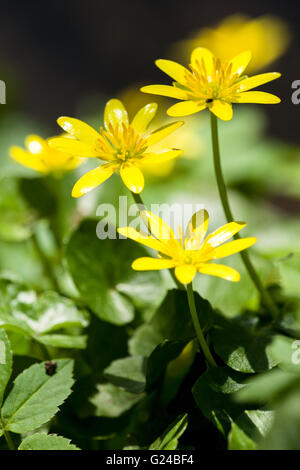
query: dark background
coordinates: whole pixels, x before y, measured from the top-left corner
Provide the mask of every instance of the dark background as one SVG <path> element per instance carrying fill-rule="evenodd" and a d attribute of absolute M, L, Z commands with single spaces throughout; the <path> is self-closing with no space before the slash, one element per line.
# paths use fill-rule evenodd
<path fill-rule="evenodd" d="M 163 75 L 153 64 L 154 59 L 165 56 L 172 42 L 186 38 L 192 31 L 204 26 L 214 25 L 224 17 L 234 13 L 245 13 L 254 17 L 271 13 L 279 16 L 288 22 L 294 39 L 285 56 L 270 66 L 269 71 L 281 71 L 284 77 L 277 81 L 274 91 L 284 100 L 280 107 L 264 106 L 270 116 L 270 134 L 300 143 L 300 106 L 291 104 L 291 83 L 300 77 L 300 64 L 298 49 L 300 42 L 300 16 L 296 2 L 260 0 L 245 2 L 234 0 L 219 1 L 185 0 L 111 0 L 43 0 L 1 1 L 0 22 L 0 78 L 7 83 L 7 103 L 12 102 L 15 109 L 31 114 L 54 130 L 57 116 L 75 114 L 79 98 L 97 91 L 113 97 L 122 88 L 133 82 L 149 83 L 163 82 Z"/>

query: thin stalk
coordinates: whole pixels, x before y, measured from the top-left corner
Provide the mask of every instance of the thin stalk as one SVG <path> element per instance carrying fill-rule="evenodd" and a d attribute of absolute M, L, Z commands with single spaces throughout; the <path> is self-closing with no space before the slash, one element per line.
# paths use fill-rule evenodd
<path fill-rule="evenodd" d="M 51 261 L 48 258 L 43 251 L 41 247 L 37 236 L 35 232 L 36 231 L 33 231 L 32 236 L 32 241 L 36 252 L 40 260 L 43 267 L 44 273 L 51 281 L 52 285 L 55 290 L 59 292 L 60 290 L 54 271 Z"/>
<path fill-rule="evenodd" d="M 212 113 L 210 113 L 211 117 L 211 134 L 213 153 L 214 168 L 219 194 L 227 222 L 232 222 L 234 219 L 230 206 L 228 197 L 227 190 L 222 171 L 220 153 L 218 131 L 218 126 L 217 117 Z M 250 259 L 247 251 L 242 251 L 240 254 L 249 275 L 260 294 L 264 305 L 268 308 L 273 317 L 277 317 L 279 313 L 276 305 L 268 292 L 264 287 L 262 282 L 255 269 Z M 239 234 L 234 235 L 235 240 L 240 238 Z"/>
<path fill-rule="evenodd" d="M 5 430 L 5 428 L 1 419 L 1 423 L 3 430 L 3 434 L 6 441 L 7 445 L 10 451 L 11 450 L 15 450 L 15 446 L 10 434 L 9 431 Z"/>
<path fill-rule="evenodd" d="M 197 313 L 192 283 L 191 283 L 186 286 L 189 307 L 193 323 L 198 340 L 201 348 L 207 361 L 211 366 L 216 367 L 217 365 L 214 359 L 206 342 L 204 335 L 202 331 Z"/>

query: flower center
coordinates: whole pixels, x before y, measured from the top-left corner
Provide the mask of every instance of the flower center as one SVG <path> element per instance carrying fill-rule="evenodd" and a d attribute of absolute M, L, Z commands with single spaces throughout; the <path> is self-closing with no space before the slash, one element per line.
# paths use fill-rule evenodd
<path fill-rule="evenodd" d="M 123 123 L 115 126 L 110 125 L 109 123 L 108 130 L 104 130 L 101 126 L 100 131 L 101 138 L 97 142 L 97 150 L 101 155 L 116 159 L 122 162 L 135 158 L 137 158 L 143 154 L 147 147 L 147 143 L 143 136 L 136 131 L 132 126 Z"/>
<path fill-rule="evenodd" d="M 211 71 L 207 70 L 205 63 L 203 59 L 200 62 L 197 60 L 194 65 L 190 65 L 191 72 L 187 71 L 185 76 L 186 86 L 191 91 L 193 96 L 204 100 L 209 104 L 215 99 L 228 97 L 234 90 L 234 85 L 240 76 L 236 73 L 232 73 L 232 64 L 228 62 L 221 63 L 220 59 L 214 58 Z"/>

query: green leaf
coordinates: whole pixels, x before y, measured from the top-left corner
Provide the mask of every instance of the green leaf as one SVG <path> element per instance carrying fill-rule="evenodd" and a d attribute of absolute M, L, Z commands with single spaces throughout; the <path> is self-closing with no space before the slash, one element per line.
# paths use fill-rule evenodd
<path fill-rule="evenodd" d="M 245 373 L 262 372 L 270 369 L 277 365 L 278 361 L 274 359 L 270 352 L 272 341 L 274 337 L 273 332 L 264 331 L 254 326 L 247 327 L 237 320 L 233 321 L 228 321 L 221 326 L 214 328 L 212 332 L 212 339 L 215 350 L 225 363 L 233 369 Z"/>
<path fill-rule="evenodd" d="M 70 348 L 84 348 L 86 340 L 84 336 L 78 335 L 78 328 L 80 330 L 88 325 L 89 319 L 87 313 L 78 309 L 74 302 L 54 292 L 47 292 L 39 295 L 33 290 L 28 289 L 21 284 L 16 283 L 6 280 L 0 280 L 0 327 L 20 333 L 46 345 L 57 347 Z"/>
<path fill-rule="evenodd" d="M 130 323 L 134 319 L 135 307 L 141 310 L 147 311 L 159 303 L 165 291 L 159 272 L 149 273 L 137 273 L 132 270 L 131 264 L 134 259 L 140 256 L 145 256 L 145 250 L 136 243 L 129 240 L 115 239 L 98 240 L 96 233 L 96 220 L 85 220 L 71 238 L 68 245 L 66 254 L 69 270 L 82 298 L 91 309 L 103 320 L 119 325 Z"/>
<path fill-rule="evenodd" d="M 47 375 L 44 363 L 33 365 L 21 373 L 15 380 L 12 388 L 3 405 L 1 412 L 2 425 L 6 430 L 18 433 L 24 433 L 35 429 L 51 419 L 58 410 L 58 408 L 65 400 L 71 392 L 71 387 L 74 382 L 72 377 L 73 363 L 72 359 L 60 359 L 56 361 L 57 367 L 54 375 Z"/>
<path fill-rule="evenodd" d="M 181 436 L 185 431 L 187 427 L 188 423 L 187 418 L 187 413 L 178 417 L 175 422 L 170 425 L 167 430 L 150 445 L 149 450 L 176 450 L 178 445 L 178 441 Z"/>
<path fill-rule="evenodd" d="M 255 450 L 257 446 L 256 447 L 256 443 L 243 432 L 236 423 L 232 423 L 230 433 L 229 431 L 228 440 L 228 450 Z"/>
<path fill-rule="evenodd" d="M 135 356 L 133 357 L 128 357 L 120 359 L 114 361 L 104 370 L 104 374 L 108 381 L 109 381 L 115 385 L 132 393 L 140 393 L 144 391 L 145 387 L 145 360 L 143 357 Z"/>
<path fill-rule="evenodd" d="M 1 406 L 6 386 L 11 375 L 12 371 L 12 353 L 10 343 L 4 330 L 0 328 L 0 408 Z"/>
<path fill-rule="evenodd" d="M 105 417 L 114 418 L 118 417 L 126 411 L 133 407 L 135 404 L 143 398 L 143 394 L 130 393 L 112 384 L 106 383 L 108 384 L 101 384 L 97 385 L 97 393 L 92 396 L 89 400 L 92 405 L 94 405 L 95 409 L 94 415 L 98 417 Z"/>
<path fill-rule="evenodd" d="M 19 446 L 18 450 L 81 450 L 74 445 L 70 443 L 70 440 L 58 435 L 52 434 L 37 433 L 32 435 L 25 438 Z"/>

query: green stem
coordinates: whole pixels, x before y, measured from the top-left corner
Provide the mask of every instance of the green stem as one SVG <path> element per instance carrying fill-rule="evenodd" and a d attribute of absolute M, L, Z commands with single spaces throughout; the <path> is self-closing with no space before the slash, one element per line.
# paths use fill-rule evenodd
<path fill-rule="evenodd" d="M 211 353 L 207 344 L 201 328 L 196 308 L 194 295 L 192 283 L 188 284 L 186 289 L 187 291 L 188 302 L 191 315 L 195 330 L 200 346 L 201 347 L 205 357 L 211 366 L 216 367 L 217 365 Z"/>
<path fill-rule="evenodd" d="M 10 451 L 11 450 L 15 450 L 15 446 L 10 434 L 9 431 L 5 430 L 5 428 L 1 419 L 2 430 L 3 428 L 3 434 L 6 441 L 7 445 Z"/>
<path fill-rule="evenodd" d="M 132 195 L 136 204 L 139 205 L 143 206 L 146 210 L 146 207 L 144 203 L 140 194 L 136 194 L 132 192 Z M 174 270 L 169 270 L 170 274 L 178 289 L 184 290 L 184 287 L 177 279 L 173 271 Z"/>
<path fill-rule="evenodd" d="M 217 182 L 218 189 L 223 208 L 228 223 L 229 222 L 235 221 L 230 207 L 227 190 L 222 171 L 220 154 L 217 117 L 212 113 L 210 113 L 211 117 L 211 134 L 213 153 L 214 168 Z M 274 317 L 277 317 L 279 313 L 276 305 L 268 292 L 264 287 L 262 282 L 255 269 L 246 251 L 242 251 L 240 254 L 249 275 L 261 296 L 263 303 Z M 237 233 L 234 238 L 239 240 L 240 236 Z"/>
<path fill-rule="evenodd" d="M 52 285 L 55 290 L 59 292 L 60 290 L 54 271 L 51 261 L 48 258 L 43 251 L 41 247 L 37 236 L 34 230 L 33 231 L 32 236 L 32 240 L 34 247 L 43 267 L 44 272 L 47 277 L 51 280 Z"/>

